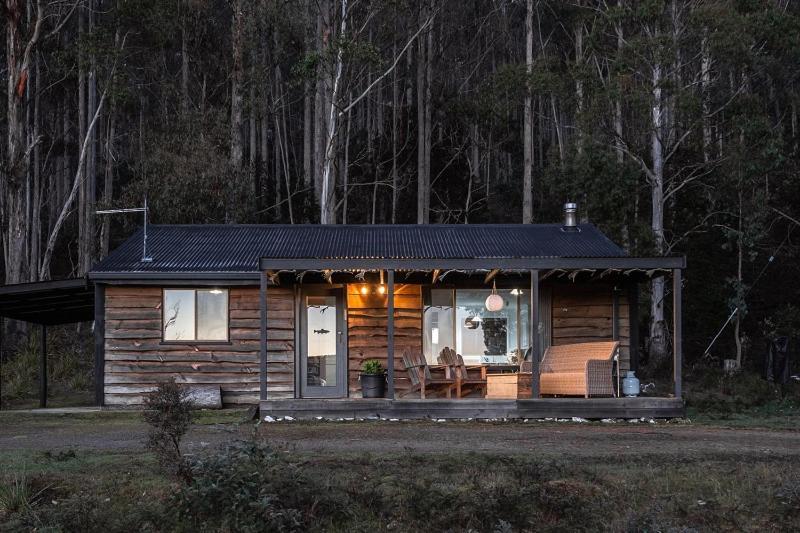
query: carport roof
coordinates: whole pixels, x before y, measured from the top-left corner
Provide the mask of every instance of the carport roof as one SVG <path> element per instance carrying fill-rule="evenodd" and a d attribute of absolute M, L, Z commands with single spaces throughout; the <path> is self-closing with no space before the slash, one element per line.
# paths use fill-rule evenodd
<path fill-rule="evenodd" d="M 51 325 L 74 323 L 94 320 L 94 288 L 86 278 L 74 278 L 65 280 L 37 282 L 0 286 L 0 316 L 36 324 Z"/>

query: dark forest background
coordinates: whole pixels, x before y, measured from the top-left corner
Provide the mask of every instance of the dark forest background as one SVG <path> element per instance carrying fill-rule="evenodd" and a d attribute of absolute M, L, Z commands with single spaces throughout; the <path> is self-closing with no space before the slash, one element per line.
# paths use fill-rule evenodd
<path fill-rule="evenodd" d="M 712 354 L 755 366 L 769 336 L 800 332 L 800 266 L 799 262 L 800 178 L 798 174 L 798 76 L 800 72 L 800 3 L 787 0 L 251 0 L 4 0 L 6 103 L 2 117 L 2 244 L 6 284 L 81 275 L 142 223 L 139 215 L 95 216 L 96 209 L 140 206 L 146 195 L 153 223 L 482 223 L 559 221 L 564 200 L 578 201 L 581 218 L 596 224 L 633 255 L 687 254 L 685 349 L 689 363 L 695 363 L 732 310 L 739 309 Z M 642 293 L 643 314 L 652 320 L 642 336 L 655 359 L 668 352 L 669 282 L 657 277 Z"/>

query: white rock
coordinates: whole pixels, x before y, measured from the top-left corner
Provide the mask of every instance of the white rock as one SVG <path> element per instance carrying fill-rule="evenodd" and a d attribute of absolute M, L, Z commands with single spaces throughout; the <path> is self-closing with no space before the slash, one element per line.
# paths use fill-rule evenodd
<path fill-rule="evenodd" d="M 265 415 L 264 421 L 268 423 L 272 423 L 276 421 L 272 416 L 267 415 L 266 417 Z"/>
<path fill-rule="evenodd" d="M 572 422 L 580 423 L 584 423 L 588 422 L 588 420 L 584 418 L 580 417 L 572 417 Z"/>
<path fill-rule="evenodd" d="M 284 419 L 286 421 L 294 421 L 295 419 L 293 417 L 289 416 L 285 416 Z"/>
<path fill-rule="evenodd" d="M 399 422 L 399 419 L 397 418 L 390 418 L 389 421 L 392 422 Z"/>
<path fill-rule="evenodd" d="M 639 423 L 639 419 L 629 419 L 628 422 L 631 423 Z"/>
<path fill-rule="evenodd" d="M 616 423 L 616 419 L 606 418 L 605 418 L 600 421 L 603 423 Z"/>
<path fill-rule="evenodd" d="M 440 419 L 436 419 L 435 422 L 439 423 L 446 422 L 446 420 L 441 418 Z"/>

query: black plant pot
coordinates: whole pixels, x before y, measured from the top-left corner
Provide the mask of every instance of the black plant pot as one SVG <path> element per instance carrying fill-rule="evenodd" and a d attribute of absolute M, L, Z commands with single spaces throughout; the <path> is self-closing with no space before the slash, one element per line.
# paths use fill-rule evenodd
<path fill-rule="evenodd" d="M 360 379 L 362 387 L 362 398 L 382 398 L 385 396 L 386 382 L 386 374 L 360 374 Z"/>

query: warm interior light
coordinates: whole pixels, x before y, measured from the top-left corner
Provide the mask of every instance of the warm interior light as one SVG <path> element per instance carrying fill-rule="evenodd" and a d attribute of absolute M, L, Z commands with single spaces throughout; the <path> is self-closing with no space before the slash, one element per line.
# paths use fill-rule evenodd
<path fill-rule="evenodd" d="M 362 295 L 367 295 L 368 291 L 368 289 L 366 285 L 365 285 L 361 287 L 360 291 Z"/>
<path fill-rule="evenodd" d="M 378 291 L 381 295 L 385 294 L 386 290 L 385 286 L 384 285 L 380 285 L 378 288 Z"/>
<path fill-rule="evenodd" d="M 219 289 L 213 289 L 209 291 L 211 295 L 212 294 L 217 295 L 222 294 L 223 291 Z"/>
<path fill-rule="evenodd" d="M 437 345 L 439 344 L 439 329 L 438 327 L 434 327 L 433 329 L 432 327 L 432 338 L 431 340 L 432 344 Z"/>

